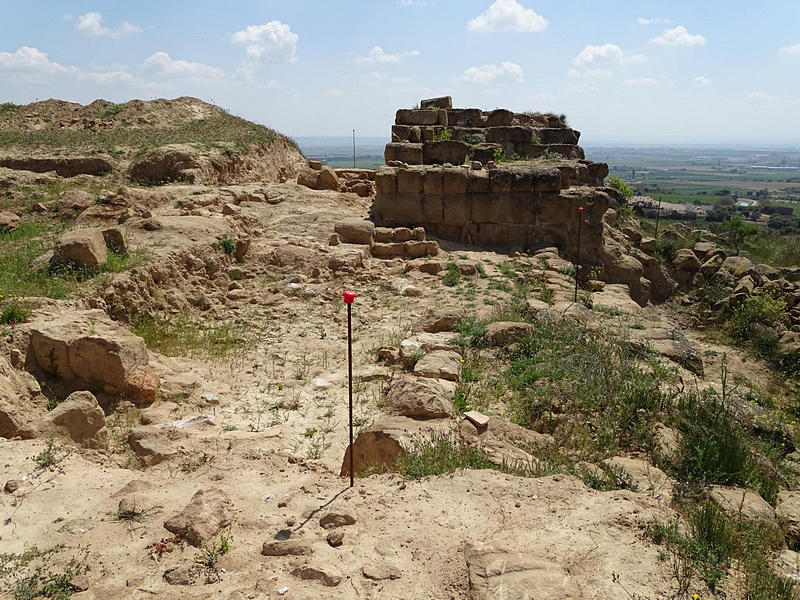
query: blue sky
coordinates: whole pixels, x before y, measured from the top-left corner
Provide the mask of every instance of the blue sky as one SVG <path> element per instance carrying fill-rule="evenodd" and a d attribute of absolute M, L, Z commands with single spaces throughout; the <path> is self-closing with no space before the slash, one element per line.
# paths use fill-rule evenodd
<path fill-rule="evenodd" d="M 502 0 L 404 0 L 180 1 L 95 2 L 51 0 L 0 0 L 0 100 L 21 103 L 52 97 L 85 103 L 100 97 L 115 101 L 189 95 L 212 101 L 240 115 L 293 135 L 347 135 L 354 127 L 361 135 L 388 135 L 396 108 L 412 106 L 421 98 L 449 93 L 457 106 L 565 112 L 586 145 L 611 142 L 692 143 L 705 142 L 800 143 L 800 3 L 796 0 L 740 1 Z"/>

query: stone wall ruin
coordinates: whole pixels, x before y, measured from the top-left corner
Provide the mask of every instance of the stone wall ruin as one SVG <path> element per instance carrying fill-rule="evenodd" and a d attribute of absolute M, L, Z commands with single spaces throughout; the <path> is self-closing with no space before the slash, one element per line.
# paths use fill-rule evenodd
<path fill-rule="evenodd" d="M 422 101 L 419 110 L 398 110 L 392 142 L 385 147 L 386 166 L 380 168 L 375 177 L 376 197 L 373 206 L 373 216 L 377 225 L 423 227 L 428 233 L 447 240 L 496 248 L 534 249 L 553 245 L 575 259 L 579 209 L 583 208 L 581 263 L 598 264 L 602 259 L 604 214 L 617 198 L 615 190 L 604 186 L 608 165 L 583 160 L 584 152 L 577 144 L 580 133 L 568 128 L 557 116 L 536 114 L 519 114 L 500 109 L 488 113 L 477 109 L 453 109 L 450 97 Z M 495 148 L 502 148 L 502 156 L 514 156 L 514 161 L 494 164 Z M 432 137 L 445 128 L 451 129 L 453 139 L 436 141 Z"/>

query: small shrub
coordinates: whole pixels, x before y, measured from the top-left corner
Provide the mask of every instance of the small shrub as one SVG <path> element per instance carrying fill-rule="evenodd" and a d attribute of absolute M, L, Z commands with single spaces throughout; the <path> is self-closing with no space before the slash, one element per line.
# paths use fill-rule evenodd
<path fill-rule="evenodd" d="M 461 274 L 456 264 L 452 262 L 448 262 L 446 266 L 447 273 L 443 279 L 443 285 L 450 287 L 454 287 L 460 283 L 461 279 Z"/>
<path fill-rule="evenodd" d="M 677 252 L 683 245 L 677 240 L 669 239 L 662 237 L 657 238 L 655 254 L 661 258 L 666 263 L 671 264 L 677 256 Z"/>
<path fill-rule="evenodd" d="M 28 320 L 31 312 L 29 306 L 20 299 L 10 299 L 2 305 L 2 311 L 0 311 L 0 323 L 10 325 L 22 323 Z"/>
<path fill-rule="evenodd" d="M 98 119 L 109 119 L 113 117 L 119 113 L 123 105 L 121 104 L 114 104 L 102 109 L 98 115 Z"/>
<path fill-rule="evenodd" d="M 438 142 L 452 140 L 453 138 L 453 129 L 447 127 L 443 128 L 434 130 L 433 141 Z"/>
<path fill-rule="evenodd" d="M 168 356 L 185 356 L 204 359 L 226 359 L 243 357 L 246 352 L 254 343 L 254 339 L 245 328 L 239 325 L 227 323 L 218 323 L 196 322 L 185 316 L 176 316 L 162 317 L 143 314 L 136 317 L 133 321 L 133 332 L 143 338 L 148 347 Z"/>
<path fill-rule="evenodd" d="M 200 549 L 195 558 L 196 562 L 212 570 L 223 555 L 227 554 L 230 549 L 230 545 L 231 537 L 224 535 L 220 535 L 219 540 L 206 544 L 201 545 Z"/>
<path fill-rule="evenodd" d="M 492 153 L 493 159 L 495 163 L 499 164 L 503 161 L 504 157 L 504 153 L 502 148 L 498 147 L 494 149 Z"/>
<path fill-rule="evenodd" d="M 36 464 L 37 469 L 41 470 L 45 470 L 58 465 L 71 454 L 71 452 L 55 442 L 51 437 L 47 442 L 44 450 L 32 458 Z"/>
<path fill-rule="evenodd" d="M 689 394 L 679 399 L 676 412 L 678 416 L 677 426 L 682 435 L 673 469 L 676 476 L 683 481 L 735 485 L 745 482 L 749 463 L 749 451 L 746 437 L 743 430 L 730 413 L 723 400 L 713 395 L 701 396 L 697 394 Z"/>
<path fill-rule="evenodd" d="M 234 253 L 236 246 L 236 242 L 229 237 L 226 236 L 220 239 L 220 245 L 223 251 L 227 255 L 231 255 Z"/>
<path fill-rule="evenodd" d="M 615 189 L 626 199 L 631 198 L 634 194 L 633 190 L 618 176 L 610 176 L 607 181 L 607 185 Z"/>
<path fill-rule="evenodd" d="M 477 347 L 482 346 L 485 329 L 487 322 L 473 317 L 466 317 L 457 323 L 455 330 L 458 335 L 450 342 L 454 345 L 465 349 L 469 347 Z"/>
<path fill-rule="evenodd" d="M 446 473 L 454 472 L 460 469 L 486 469 L 493 468 L 492 464 L 484 454 L 447 436 L 438 436 L 431 438 L 421 437 L 414 439 L 404 455 L 395 463 L 394 469 L 409 479 L 420 479 L 426 476 L 438 475 Z"/>
<path fill-rule="evenodd" d="M 741 344 L 753 343 L 756 349 L 768 354 L 772 353 L 777 347 L 777 335 L 772 328 L 784 321 L 787 315 L 787 306 L 784 300 L 765 290 L 760 294 L 748 297 L 745 301 L 734 310 L 730 323 L 732 336 L 735 341 Z"/>

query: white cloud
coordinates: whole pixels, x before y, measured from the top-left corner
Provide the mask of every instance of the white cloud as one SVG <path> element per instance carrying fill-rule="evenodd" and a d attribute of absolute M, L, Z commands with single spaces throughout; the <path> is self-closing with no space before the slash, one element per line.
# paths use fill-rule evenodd
<path fill-rule="evenodd" d="M 102 71 L 88 72 L 77 70 L 74 74 L 78 80 L 91 82 L 97 84 L 131 84 L 136 83 L 136 79 L 129 73 L 123 70 Z"/>
<path fill-rule="evenodd" d="M 746 97 L 751 100 L 762 101 L 771 100 L 774 98 L 762 91 L 756 91 L 752 92 L 746 93 Z"/>
<path fill-rule="evenodd" d="M 323 97 L 342 97 L 346 94 L 343 90 L 335 88 L 330 89 L 326 90 L 322 93 Z"/>
<path fill-rule="evenodd" d="M 299 35 L 291 31 L 290 26 L 279 21 L 274 20 L 262 25 L 252 25 L 240 31 L 235 32 L 230 39 L 231 43 L 244 46 L 248 57 L 266 63 L 288 63 L 297 61 L 296 53 Z"/>
<path fill-rule="evenodd" d="M 223 77 L 224 73 L 221 69 L 201 63 L 181 60 L 174 60 L 165 52 L 156 52 L 144 61 L 143 67 L 148 70 L 161 75 L 167 75 L 217 79 Z"/>
<path fill-rule="evenodd" d="M 599 79 L 611 79 L 614 75 L 613 70 L 606 68 L 601 68 L 585 69 L 581 70 L 572 68 L 568 70 L 568 76 L 572 78 Z"/>
<path fill-rule="evenodd" d="M 500 83 L 522 83 L 524 80 L 524 72 L 521 66 L 517 64 L 509 62 L 502 62 L 499 64 L 490 64 L 477 67 L 471 67 L 465 71 L 464 75 L 459 80 L 470 83 L 483 84 L 491 82 Z"/>
<path fill-rule="evenodd" d="M 800 55 L 800 44 L 796 44 L 794 45 L 782 47 L 778 50 L 783 54 L 794 55 Z"/>
<path fill-rule="evenodd" d="M 648 77 L 644 78 L 628 78 L 623 80 L 622 84 L 626 87 L 662 87 L 674 85 L 673 81 L 666 77 L 662 76 L 657 78 Z"/>
<path fill-rule="evenodd" d="M 566 93 L 571 94 L 585 94 L 596 93 L 600 91 L 599 87 L 587 84 L 581 84 L 579 85 L 571 86 L 566 89 Z"/>
<path fill-rule="evenodd" d="M 46 53 L 31 47 L 23 46 L 14 52 L 0 52 L 0 73 L 4 72 L 23 81 L 49 86 L 56 85 L 56 82 L 71 79 L 89 84 L 102 85 L 135 85 L 141 89 L 155 89 L 157 85 L 139 80 L 126 71 L 124 66 L 116 65 L 105 67 L 98 67 L 90 72 L 74 66 L 65 66 L 49 59 Z"/>
<path fill-rule="evenodd" d="M 640 25 L 665 24 L 669 24 L 672 23 L 672 20 L 668 18 L 657 17 L 655 18 L 646 18 L 639 16 L 636 22 Z"/>
<path fill-rule="evenodd" d="M 413 56 L 418 56 L 420 52 L 415 50 L 394 54 L 387 54 L 380 46 L 374 46 L 369 52 L 367 56 L 355 58 L 353 62 L 370 64 L 379 63 L 399 63 L 404 57 Z"/>
<path fill-rule="evenodd" d="M 45 73 L 49 73 L 66 72 L 68 68 L 50 60 L 47 55 L 36 48 L 22 46 L 13 53 L 5 52 L 0 52 L 0 69 L 12 71 L 21 71 Z"/>
<path fill-rule="evenodd" d="M 705 37 L 699 34 L 690 34 L 684 26 L 678 26 L 674 28 L 666 30 L 659 35 L 651 39 L 650 42 L 655 44 L 669 46 L 687 46 L 685 47 L 705 45 L 707 41 Z"/>
<path fill-rule="evenodd" d="M 577 67 L 583 68 L 600 67 L 612 65 L 618 65 L 626 63 L 642 63 L 647 62 L 647 57 L 643 54 L 630 54 L 624 53 L 618 45 L 609 43 L 601 46 L 588 44 L 573 60 L 573 64 Z"/>
<path fill-rule="evenodd" d="M 702 76 L 698 76 L 693 79 L 693 83 L 694 83 L 696 87 L 708 87 L 713 83 L 709 78 Z"/>
<path fill-rule="evenodd" d="M 532 9 L 526 8 L 516 0 L 496 0 L 486 11 L 468 22 L 467 31 L 486 32 L 522 32 L 529 33 L 543 31 L 549 24 L 547 20 Z"/>
<path fill-rule="evenodd" d="M 89 12 L 78 17 L 75 28 L 80 33 L 93 37 L 108 37 L 117 39 L 140 32 L 140 28 L 124 20 L 117 28 L 106 27 L 102 23 L 103 18 L 101 13 L 97 12 Z"/>

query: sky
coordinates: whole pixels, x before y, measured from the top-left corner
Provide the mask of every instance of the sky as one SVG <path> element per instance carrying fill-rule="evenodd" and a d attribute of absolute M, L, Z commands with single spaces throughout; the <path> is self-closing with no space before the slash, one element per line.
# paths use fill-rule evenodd
<path fill-rule="evenodd" d="M 248 0 L 134 1 L 0 0 L 0 102 L 26 103 L 53 97 L 87 104 L 98 97 L 112 101 L 195 96 L 292 136 L 362 135 L 388 137 L 396 109 L 415 105 L 422 98 L 451 94 L 455 106 L 564 113 L 575 128 L 583 132 L 582 144 L 627 143 L 705 143 L 800 144 L 800 1 L 682 0 L 663 1 L 593 0 Z"/>

